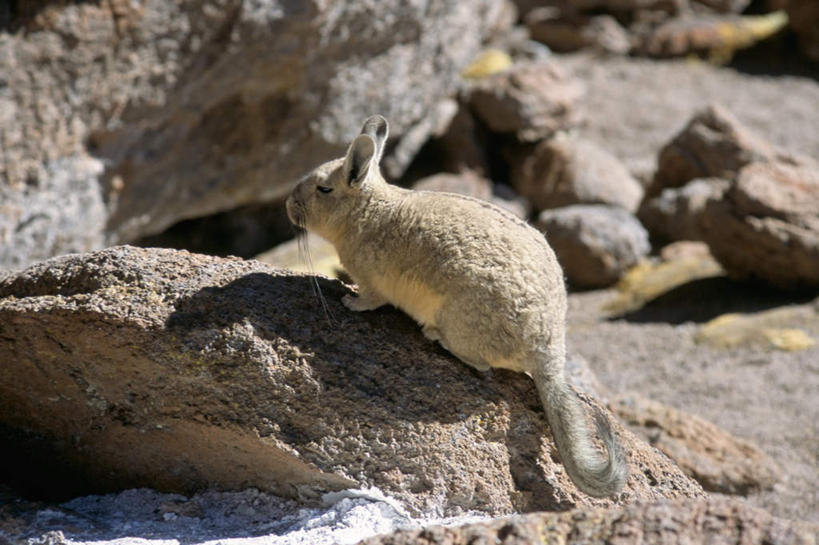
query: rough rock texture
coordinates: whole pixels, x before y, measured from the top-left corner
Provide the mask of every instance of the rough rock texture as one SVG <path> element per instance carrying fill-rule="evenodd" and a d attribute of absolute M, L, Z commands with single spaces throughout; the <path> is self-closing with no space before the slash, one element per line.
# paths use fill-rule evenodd
<path fill-rule="evenodd" d="M 377 486 L 417 512 L 456 513 L 472 509 L 493 513 L 610 504 L 610 500 L 592 500 L 577 492 L 552 455 L 554 451 L 531 379 L 511 372 L 475 373 L 426 339 L 412 320 L 392 309 L 357 314 L 345 310 L 339 299 L 348 290 L 338 281 L 318 280 L 325 298 L 323 309 L 308 279 L 253 261 L 216 258 L 168 250 L 117 247 L 100 252 L 56 258 L 0 280 L 0 427 L 13 475 L 5 475 L 31 487 L 38 481 L 53 492 L 145 486 L 178 492 L 209 486 L 232 489 L 253 486 L 291 497 L 310 497 L 318 491 L 357 485 Z M 629 456 L 631 475 L 621 498 L 649 500 L 702 496 L 701 488 L 664 457 L 615 423 Z"/>
<path fill-rule="evenodd" d="M 700 220 L 706 204 L 711 200 L 719 200 L 730 185 L 730 181 L 719 178 L 703 178 L 693 180 L 681 187 L 663 189 L 661 193 L 655 197 L 644 200 L 640 206 L 637 216 L 653 238 L 662 241 L 699 240 L 702 238 Z"/>
<path fill-rule="evenodd" d="M 506 545 L 543 545 L 555 543 L 570 545 L 684 545 L 696 543 L 709 543 L 725 545 L 815 545 L 819 525 L 790 521 L 774 517 L 765 511 L 739 502 L 722 499 L 709 499 L 649 504 L 634 504 L 603 509 L 585 509 L 564 513 L 538 513 L 455 527 L 432 527 L 415 530 L 402 530 L 391 535 L 375 537 L 362 541 L 360 545 L 467 545 L 487 543 L 502 543 Z"/>
<path fill-rule="evenodd" d="M 747 494 L 750 490 L 769 489 L 781 478 L 781 470 L 772 459 L 753 445 L 722 430 L 713 424 L 697 416 L 688 414 L 658 402 L 634 394 L 618 398 L 614 403 L 612 409 L 629 428 L 662 451 L 678 464 L 685 473 L 695 479 L 708 491 L 730 494 Z"/>
<path fill-rule="evenodd" d="M 712 105 L 694 116 L 689 122 L 660 152 L 656 173 L 652 184 L 647 191 L 647 196 L 657 196 L 663 189 L 682 186 L 692 179 L 714 177 L 731 178 L 744 166 L 752 162 L 772 160 L 777 156 L 777 150 L 767 142 L 749 131 L 726 109 L 717 105 Z"/>
<path fill-rule="evenodd" d="M 540 143 L 528 153 L 523 153 L 512 163 L 512 182 L 519 193 L 530 201 L 537 210 L 541 210 L 576 204 L 609 204 L 618 206 L 630 212 L 635 212 L 643 196 L 643 188 L 639 183 L 614 156 L 592 142 L 561 133 L 554 137 Z"/>
<path fill-rule="evenodd" d="M 703 212 L 701 222 L 703 239 L 728 273 L 735 277 L 757 279 L 785 289 L 819 288 L 819 164 L 794 165 L 782 162 L 772 163 L 754 163 L 742 169 L 722 199 L 710 199 Z"/>
<path fill-rule="evenodd" d="M 411 3 L 395 0 L 374 4 L 366 1 L 342 2 L 267 0 L 192 0 L 188 2 L 145 1 L 141 2 L 38 2 L 11 26 L 23 26 L 24 32 L 0 32 L 0 196 L 6 207 L 0 216 L 1 245 L 20 252 L 34 240 L 65 239 L 15 260 L 13 266 L 57 252 L 99 246 L 103 240 L 117 243 L 160 231 L 174 222 L 286 194 L 288 184 L 321 161 L 341 153 L 366 116 L 378 112 L 389 118 L 401 158 L 390 158 L 395 169 L 412 158 L 412 145 L 403 143 L 405 136 L 416 142 L 452 113 L 445 107 L 459 84 L 459 73 L 505 18 L 505 3 L 486 0 L 465 4 L 451 0 Z M 78 190 L 102 219 L 68 218 Z M 62 168 L 60 161 L 73 160 L 87 166 L 90 155 L 105 162 L 106 168 Z M 67 202 L 67 209 L 55 211 L 53 202 Z"/>
<path fill-rule="evenodd" d="M 650 251 L 648 234 L 636 218 L 621 208 L 604 205 L 575 205 L 541 212 L 536 226 L 545 233 L 547 239 L 554 250 L 570 284 L 580 288 L 604 287 L 615 283 L 624 272 Z"/>
<path fill-rule="evenodd" d="M 516 137 L 523 142 L 533 142 L 553 135 L 556 131 L 568 128 L 578 123 L 581 118 L 576 106 L 584 91 L 582 84 L 576 79 L 555 58 L 541 62 L 514 66 L 509 70 L 478 80 L 470 91 L 470 105 L 476 116 L 495 132 Z"/>

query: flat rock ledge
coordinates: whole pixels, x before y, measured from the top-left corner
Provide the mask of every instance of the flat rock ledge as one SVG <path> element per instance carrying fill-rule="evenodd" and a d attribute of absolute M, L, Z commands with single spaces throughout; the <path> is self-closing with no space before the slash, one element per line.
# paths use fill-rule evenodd
<path fill-rule="evenodd" d="M 140 487 L 185 493 L 207 488 L 228 489 L 257 488 L 308 501 L 325 491 L 373 485 L 403 502 L 415 514 L 459 514 L 471 509 L 493 514 L 614 505 L 613 500 L 593 500 L 575 490 L 559 461 L 532 382 L 528 377 L 510 372 L 477 373 L 425 339 L 411 319 L 390 307 L 367 313 L 350 313 L 339 301 L 350 288 L 337 281 L 284 271 L 256 261 L 219 258 L 177 251 L 123 246 L 54 258 L 17 273 L 0 273 L 0 442 L 8 447 L 2 479 L 62 497 Z M 616 430 L 629 454 L 630 478 L 617 503 L 704 497 L 702 489 L 663 455 L 615 422 Z M 326 301 L 324 308 L 314 290 L 318 285 Z M 585 403 L 598 403 L 584 394 Z"/>
<path fill-rule="evenodd" d="M 362 541 L 360 545 L 466 545 L 496 543 L 507 545 L 534 545 L 559 543 L 565 545 L 685 545 L 697 543 L 708 543 L 724 545 L 814 545 L 819 535 L 819 525 L 790 521 L 774 517 L 765 511 L 737 501 L 715 498 L 704 500 L 664 501 L 651 504 L 635 504 L 605 508 L 578 509 L 567 513 L 536 513 L 454 527 L 437 526 L 414 530 L 402 530 L 386 536 L 378 536 Z"/>

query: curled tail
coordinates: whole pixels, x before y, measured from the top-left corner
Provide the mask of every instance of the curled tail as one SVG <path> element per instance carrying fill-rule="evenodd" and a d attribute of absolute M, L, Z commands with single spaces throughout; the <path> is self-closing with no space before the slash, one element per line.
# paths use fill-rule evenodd
<path fill-rule="evenodd" d="M 546 377 L 545 373 L 534 377 L 561 460 L 570 478 L 581 491 L 593 497 L 605 497 L 617 494 L 623 487 L 627 477 L 628 469 L 624 450 L 615 437 L 608 419 L 602 411 L 595 407 L 593 415 L 597 431 L 606 448 L 606 456 L 601 455 L 594 446 L 585 419 L 583 405 L 575 392 L 562 378 Z"/>

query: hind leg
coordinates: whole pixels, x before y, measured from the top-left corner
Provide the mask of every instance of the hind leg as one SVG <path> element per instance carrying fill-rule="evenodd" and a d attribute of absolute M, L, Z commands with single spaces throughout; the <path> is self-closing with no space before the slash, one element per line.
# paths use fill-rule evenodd
<path fill-rule="evenodd" d="M 463 362 L 480 371 L 484 372 L 489 370 L 490 366 L 486 361 L 481 358 L 471 354 L 467 354 L 454 350 L 444 337 L 439 329 L 432 326 L 426 325 L 422 327 L 422 331 L 426 338 L 432 341 L 438 341 L 445 349 Z"/>

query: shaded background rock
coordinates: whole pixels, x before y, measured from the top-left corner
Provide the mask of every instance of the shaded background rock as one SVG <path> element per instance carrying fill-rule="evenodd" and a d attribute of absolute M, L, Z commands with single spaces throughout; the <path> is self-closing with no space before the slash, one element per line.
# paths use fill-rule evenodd
<path fill-rule="evenodd" d="M 210 486 L 232 489 L 254 485 L 290 497 L 309 498 L 324 490 L 374 484 L 420 513 L 456 513 L 474 509 L 494 514 L 612 503 L 587 498 L 574 489 L 560 464 L 552 460 L 547 428 L 532 381 L 523 375 L 500 371 L 478 375 L 425 339 L 411 319 L 391 309 L 353 315 L 339 303 L 345 288 L 339 282 L 319 280 L 326 299 L 323 309 L 307 278 L 282 272 L 257 262 L 221 259 L 182 252 L 117 247 L 99 252 L 55 258 L 0 281 L 0 415 L 4 439 L 22 450 L 6 452 L 15 461 L 13 473 L 2 477 L 55 494 L 149 485 L 161 490 L 190 491 Z M 632 470 L 623 497 L 648 500 L 702 496 L 702 491 L 669 461 L 619 426 Z M 45 474 L 37 454 L 48 457 L 53 473 Z"/>
<path fill-rule="evenodd" d="M 635 212 L 643 196 L 643 188 L 616 158 L 592 142 L 560 132 L 554 137 L 540 142 L 534 149 L 520 150 L 513 154 L 511 178 L 515 189 L 532 203 L 537 211 L 577 204 L 608 204 L 618 206 L 630 212 Z"/>
<path fill-rule="evenodd" d="M 5 247 L 19 254 L 14 266 L 55 253 L 126 241 L 157 232 L 178 221 L 283 196 L 293 181 L 320 162 L 341 153 L 365 117 L 377 111 L 390 119 L 397 149 L 402 149 L 403 137 L 433 130 L 447 110 L 438 106 L 456 91 L 460 70 L 505 19 L 505 3 L 486 0 L 468 6 L 447 0 L 437 0 L 421 7 L 397 2 L 378 5 L 389 17 L 378 17 L 366 3 L 341 3 L 222 0 L 188 2 L 36 4 L 38 9 L 10 25 L 25 26 L 25 32 L 0 34 L 0 70 L 4 92 L 0 97 L 0 125 L 3 129 L 0 182 L 7 210 L 0 218 Z M 83 193 L 93 197 L 98 216 L 91 226 L 80 219 L 24 223 L 23 216 L 54 217 L 50 202 L 70 201 L 79 182 Z M 53 173 L 54 162 L 70 156 L 86 162 L 91 155 L 107 165 L 104 173 L 93 170 L 69 182 Z M 24 250 L 34 239 L 52 239 L 60 236 L 65 240 L 37 251 Z M 412 155 L 393 161 L 399 170 Z"/>
<path fill-rule="evenodd" d="M 637 263 L 640 258 L 648 253 L 650 249 L 648 234 L 636 218 L 621 208 L 605 205 L 576 205 L 543 211 L 539 216 L 536 225 L 544 234 L 554 250 L 570 284 L 579 288 L 605 287 L 614 284 L 626 270 Z"/>

